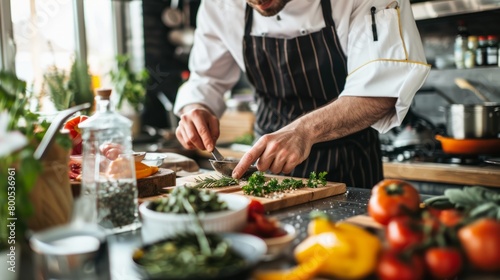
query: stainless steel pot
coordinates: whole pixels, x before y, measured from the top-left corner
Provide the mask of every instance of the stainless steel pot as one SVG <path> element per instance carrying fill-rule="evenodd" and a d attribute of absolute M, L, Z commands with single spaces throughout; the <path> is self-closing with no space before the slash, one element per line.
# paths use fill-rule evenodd
<path fill-rule="evenodd" d="M 448 105 L 445 109 L 446 125 L 446 129 L 448 136 L 457 139 L 482 138 L 500 138 L 500 104 L 496 103 L 486 103 L 484 104 L 472 104 L 468 105 L 464 104 L 454 104 Z"/>

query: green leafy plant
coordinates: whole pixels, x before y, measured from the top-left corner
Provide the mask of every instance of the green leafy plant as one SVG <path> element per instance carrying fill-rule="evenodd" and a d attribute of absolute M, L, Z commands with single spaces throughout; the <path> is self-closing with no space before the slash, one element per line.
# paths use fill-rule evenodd
<path fill-rule="evenodd" d="M 124 101 L 128 101 L 135 111 L 139 112 L 142 108 L 146 95 L 146 88 L 149 78 L 149 72 L 144 69 L 136 73 L 133 72 L 129 64 L 130 57 L 126 55 L 117 55 L 116 60 L 117 64 L 115 69 L 110 72 L 111 80 L 114 85 L 116 93 L 119 97 L 116 107 L 121 110 Z"/>
<path fill-rule="evenodd" d="M 290 178 L 286 178 L 280 181 L 275 178 L 268 180 L 266 178 L 262 172 L 255 172 L 250 176 L 248 180 L 248 184 L 242 186 L 242 190 L 244 194 L 260 197 L 273 193 L 278 192 L 282 192 L 290 190 L 294 190 L 305 187 L 314 188 L 326 185 L 326 179 L 327 172 L 325 171 L 319 173 L 318 176 L 315 172 L 311 172 L 308 180 L 306 185 L 302 180 L 298 179 Z"/>
<path fill-rule="evenodd" d="M 30 192 L 42 170 L 42 164 L 34 158 L 33 154 L 44 135 L 49 125 L 46 121 L 39 123 L 39 116 L 28 109 L 29 101 L 34 97 L 27 90 L 26 82 L 21 80 L 13 73 L 0 71 L 0 179 L 0 218 L 0 249 L 8 248 L 15 245 L 16 239 L 22 237 L 27 227 L 27 222 L 33 210 L 29 196 Z M 58 136 L 55 140 L 66 148 L 71 147 L 71 140 L 67 137 Z M 10 223 L 15 223 L 15 227 L 7 227 Z"/>
<path fill-rule="evenodd" d="M 68 72 L 54 65 L 48 68 L 44 75 L 44 83 L 45 85 L 44 90 L 48 91 L 49 95 L 57 110 L 63 110 L 73 106 L 89 102 L 92 103 L 94 97 L 93 96 L 91 86 L 91 80 L 87 64 L 77 59 L 75 59 L 72 64 L 70 71 Z"/>

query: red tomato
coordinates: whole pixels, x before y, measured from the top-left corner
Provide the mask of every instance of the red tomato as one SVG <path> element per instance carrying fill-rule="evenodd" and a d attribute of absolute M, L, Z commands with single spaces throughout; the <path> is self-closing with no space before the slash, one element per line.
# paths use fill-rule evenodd
<path fill-rule="evenodd" d="M 257 200 L 253 199 L 251 199 L 250 204 L 249 203 L 247 214 L 248 212 L 247 220 L 250 221 L 255 221 L 255 215 L 263 215 L 265 214 L 265 210 L 263 204 Z"/>
<path fill-rule="evenodd" d="M 453 227 L 459 224 L 463 219 L 463 213 L 456 209 L 444 209 L 446 210 L 441 210 L 439 214 L 439 219 L 441 223 L 449 227 Z"/>
<path fill-rule="evenodd" d="M 436 279 L 446 279 L 453 278 L 458 275 L 462 268 L 463 264 L 462 256 L 460 252 L 457 248 L 449 247 L 435 247 L 429 249 L 425 252 L 424 259 L 426 267 L 430 274 Z"/>
<path fill-rule="evenodd" d="M 392 251 L 386 251 L 382 253 L 381 257 L 377 266 L 376 273 L 379 279 L 384 280 L 418 280 L 423 278 L 424 270 L 424 265 L 423 261 L 419 255 L 413 255 L 407 259 L 404 258 L 396 252 Z"/>
<path fill-rule="evenodd" d="M 64 125 L 64 129 L 66 129 L 69 131 L 71 139 L 72 138 L 73 139 L 80 135 L 81 135 L 81 130 L 78 126 L 78 124 L 82 122 L 88 118 L 88 116 L 82 115 L 71 118 L 67 121 L 66 122 Z"/>
<path fill-rule="evenodd" d="M 81 116 L 74 117 L 70 119 L 65 123 L 63 128 L 69 131 L 70 137 L 72 140 L 73 146 L 71 154 L 74 155 L 78 155 L 82 153 L 82 145 L 81 130 L 78 126 L 78 124 L 82 122 L 88 118 L 88 116 L 83 115 L 79 115 Z"/>
<path fill-rule="evenodd" d="M 263 215 L 254 215 L 255 221 L 256 226 L 259 233 L 258 236 L 265 238 L 271 237 L 275 236 L 275 233 L 279 228 L 276 221 L 268 219 Z"/>
<path fill-rule="evenodd" d="M 392 218 L 416 212 L 419 208 L 420 198 L 418 191 L 409 183 L 403 180 L 391 179 L 386 179 L 379 182 L 372 190 L 368 205 L 368 212 L 371 217 L 378 222 L 386 226 Z"/>
<path fill-rule="evenodd" d="M 482 218 L 459 229 L 458 234 L 459 239 L 466 256 L 473 266 L 481 270 L 494 272 L 495 271 L 500 271 L 500 221 L 490 218 Z"/>
<path fill-rule="evenodd" d="M 424 235 L 422 225 L 419 221 L 413 219 L 407 216 L 400 216 L 392 219 L 387 226 L 385 231 L 385 235 L 390 248 L 395 250 L 400 251 L 411 248 L 421 243 L 424 239 Z"/>

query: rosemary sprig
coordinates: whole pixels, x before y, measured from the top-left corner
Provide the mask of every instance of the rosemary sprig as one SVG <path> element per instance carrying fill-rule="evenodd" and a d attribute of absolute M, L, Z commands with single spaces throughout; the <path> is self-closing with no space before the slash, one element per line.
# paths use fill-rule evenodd
<path fill-rule="evenodd" d="M 196 184 L 191 187 L 198 188 L 216 188 L 234 185 L 238 185 L 240 180 L 229 177 L 223 176 L 221 176 L 218 178 L 211 176 L 203 178 L 199 177 L 195 179 Z"/>

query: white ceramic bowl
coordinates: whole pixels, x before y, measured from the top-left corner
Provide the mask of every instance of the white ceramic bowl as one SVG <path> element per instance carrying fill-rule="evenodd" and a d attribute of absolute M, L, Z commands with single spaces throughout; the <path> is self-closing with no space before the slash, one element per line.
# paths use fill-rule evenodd
<path fill-rule="evenodd" d="M 193 232 L 195 225 L 195 221 L 192 216 L 185 214 L 165 213 L 152 210 L 148 208 L 152 201 L 146 201 L 139 206 L 139 210 L 142 220 L 142 228 L 141 233 L 144 244 L 149 244 L 159 240 L 167 238 L 183 232 Z M 205 232 L 237 232 L 242 230 L 246 224 L 247 220 L 247 210 L 250 200 L 244 196 L 233 194 L 218 193 L 220 200 L 227 203 L 229 210 L 219 211 L 220 212 L 207 213 L 199 217 Z"/>
<path fill-rule="evenodd" d="M 267 261 L 275 259 L 281 255 L 286 252 L 287 249 L 291 249 L 291 245 L 292 241 L 296 238 L 297 234 L 296 230 L 293 225 L 287 224 L 281 224 L 280 227 L 283 228 L 286 233 L 286 235 L 270 238 L 265 238 L 263 239 L 267 246 L 267 253 L 263 256 L 263 260 L 267 260 Z"/>

